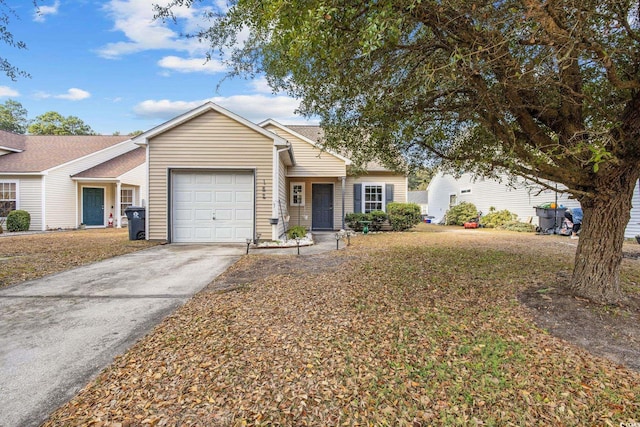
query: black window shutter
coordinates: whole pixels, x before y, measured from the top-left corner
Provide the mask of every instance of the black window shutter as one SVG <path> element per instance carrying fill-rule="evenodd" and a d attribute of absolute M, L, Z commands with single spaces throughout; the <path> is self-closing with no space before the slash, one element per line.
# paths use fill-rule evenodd
<path fill-rule="evenodd" d="M 354 213 L 358 213 L 362 212 L 362 185 L 360 184 L 354 184 Z"/>
<path fill-rule="evenodd" d="M 385 208 L 390 203 L 394 201 L 394 184 L 385 184 Z"/>

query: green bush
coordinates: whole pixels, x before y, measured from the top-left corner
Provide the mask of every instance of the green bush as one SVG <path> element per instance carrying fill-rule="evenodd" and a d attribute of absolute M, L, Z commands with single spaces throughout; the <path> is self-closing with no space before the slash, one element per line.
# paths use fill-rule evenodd
<path fill-rule="evenodd" d="M 481 218 L 481 222 L 483 227 L 490 228 L 494 228 L 502 226 L 508 223 L 512 223 L 517 221 L 517 215 L 507 210 L 496 211 L 491 209 L 489 213 Z"/>
<path fill-rule="evenodd" d="M 420 206 L 414 203 L 404 203 L 392 202 L 387 205 L 387 212 L 389 223 L 394 231 L 403 231 L 411 228 L 421 222 L 421 213 Z"/>
<path fill-rule="evenodd" d="M 371 221 L 369 214 L 363 213 L 349 213 L 345 215 L 345 221 L 348 227 L 354 231 L 359 232 L 363 230 L 363 224 L 359 221 Z"/>
<path fill-rule="evenodd" d="M 477 218 L 478 214 L 478 210 L 474 204 L 469 202 L 461 202 L 461 203 L 451 208 L 446 212 L 445 217 L 445 225 L 464 225 L 465 222 L 468 222 L 473 219 Z"/>
<path fill-rule="evenodd" d="M 497 227 L 497 228 L 511 231 L 524 232 L 532 232 L 536 230 L 536 226 L 530 223 L 519 222 L 517 221 L 511 221 L 513 222 L 508 222 Z"/>
<path fill-rule="evenodd" d="M 302 238 L 306 236 L 307 232 L 306 228 L 302 226 L 292 226 L 287 232 L 287 236 L 289 239 Z"/>
<path fill-rule="evenodd" d="M 29 212 L 22 210 L 15 210 L 10 212 L 7 216 L 6 222 L 7 230 L 11 232 L 28 231 L 30 226 L 30 216 Z"/>
<path fill-rule="evenodd" d="M 388 220 L 388 215 L 383 211 L 373 211 L 368 214 L 369 220 L 372 222 L 369 226 L 370 230 L 375 231 L 380 231 L 385 222 Z"/>

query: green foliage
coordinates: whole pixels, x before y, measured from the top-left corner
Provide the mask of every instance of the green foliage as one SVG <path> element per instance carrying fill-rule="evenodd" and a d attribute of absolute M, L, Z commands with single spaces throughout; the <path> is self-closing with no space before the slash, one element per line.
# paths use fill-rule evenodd
<path fill-rule="evenodd" d="M 369 215 L 365 213 L 353 213 L 347 213 L 345 216 L 345 221 L 348 227 L 354 231 L 359 232 L 363 230 L 363 224 L 359 221 L 372 221 Z"/>
<path fill-rule="evenodd" d="M 494 228 L 499 227 L 507 223 L 513 222 L 517 220 L 517 215 L 507 210 L 495 211 L 490 210 L 490 213 L 486 215 L 481 218 L 481 223 L 483 227 L 490 228 Z"/>
<path fill-rule="evenodd" d="M 370 219 L 371 223 L 369 227 L 371 231 L 380 231 L 385 222 L 388 220 L 388 214 L 383 211 L 373 211 L 368 214 Z"/>
<path fill-rule="evenodd" d="M 287 235 L 288 239 L 295 239 L 296 237 L 301 238 L 305 237 L 307 233 L 307 229 L 305 227 L 301 226 L 293 226 L 287 231 Z"/>
<path fill-rule="evenodd" d="M 404 203 L 395 202 L 387 204 L 387 212 L 390 225 L 394 231 L 402 231 L 407 230 L 420 223 L 421 221 L 421 211 L 419 205 L 412 203 Z"/>
<path fill-rule="evenodd" d="M 86 124 L 79 118 L 75 116 L 69 116 L 65 117 L 58 113 L 53 111 L 49 111 L 39 116 L 37 116 L 33 123 L 28 127 L 28 133 L 36 135 L 95 135 L 95 133 L 90 126 Z"/>
<path fill-rule="evenodd" d="M 28 124 L 27 111 L 19 102 L 9 99 L 4 104 L 0 104 L 0 129 L 3 130 L 20 134 L 25 134 Z"/>
<path fill-rule="evenodd" d="M 447 211 L 445 215 L 445 225 L 463 225 L 464 223 L 474 219 L 478 217 L 478 211 L 476 207 L 473 203 L 467 202 L 462 202 L 455 206 L 454 206 Z"/>
<path fill-rule="evenodd" d="M 6 220 L 7 230 L 11 232 L 28 231 L 30 226 L 30 220 L 31 220 L 29 212 L 22 210 L 14 210 L 9 213 Z"/>
<path fill-rule="evenodd" d="M 510 231 L 523 232 L 534 232 L 536 228 L 534 224 L 528 223 L 515 221 L 511 221 L 503 224 L 496 228 Z"/>

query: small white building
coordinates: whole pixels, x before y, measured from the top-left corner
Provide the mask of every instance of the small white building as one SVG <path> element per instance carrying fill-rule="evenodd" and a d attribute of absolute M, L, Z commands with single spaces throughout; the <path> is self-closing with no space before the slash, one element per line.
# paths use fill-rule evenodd
<path fill-rule="evenodd" d="M 446 211 L 451 207 L 463 202 L 473 203 L 484 214 L 488 214 L 492 206 L 497 210 L 508 210 L 518 215 L 518 221 L 529 222 L 538 225 L 538 220 L 535 207 L 547 203 L 555 203 L 559 206 L 570 207 L 579 207 L 579 202 L 569 198 L 569 194 L 546 189 L 531 184 L 526 185 L 523 179 L 515 186 L 508 185 L 508 175 L 503 175 L 502 181 L 488 178 L 476 178 L 473 174 L 465 173 L 459 178 L 439 172 L 431 181 L 427 189 L 428 199 L 429 215 L 434 216 L 433 222 L 438 223 L 443 222 Z M 632 238 L 640 233 L 640 188 L 637 184 L 632 203 L 631 218 L 625 232 L 625 238 Z"/>

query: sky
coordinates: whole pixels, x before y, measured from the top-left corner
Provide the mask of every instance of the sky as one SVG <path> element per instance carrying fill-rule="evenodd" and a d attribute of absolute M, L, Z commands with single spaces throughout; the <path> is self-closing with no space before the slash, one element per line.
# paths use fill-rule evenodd
<path fill-rule="evenodd" d="M 6 5 L 15 10 L 8 27 L 15 39 L 27 43 L 26 51 L 0 44 L 1 54 L 13 65 L 30 74 L 32 78 L 18 77 L 17 82 L 4 75 L 0 75 L 0 104 L 10 99 L 20 102 L 27 111 L 29 120 L 48 111 L 55 111 L 65 116 L 77 116 L 99 134 L 128 133 L 140 130 L 145 131 L 208 101 L 212 101 L 231 111 L 256 123 L 271 118 L 285 124 L 303 124 L 308 122 L 294 113 L 300 102 L 283 94 L 273 94 L 265 79 L 225 78 L 227 71 L 221 61 L 205 61 L 207 46 L 181 36 L 203 26 L 202 12 L 216 1 L 224 5 L 224 0 L 202 1 L 197 8 L 176 10 L 178 23 L 153 20 L 153 4 L 164 0 L 42 0 L 37 10 L 28 0 L 5 0 Z"/>

